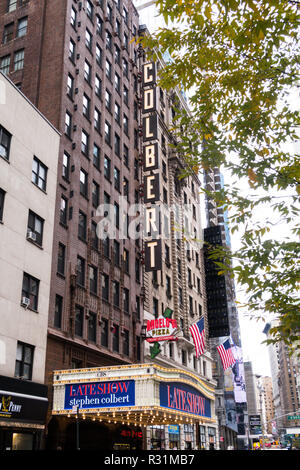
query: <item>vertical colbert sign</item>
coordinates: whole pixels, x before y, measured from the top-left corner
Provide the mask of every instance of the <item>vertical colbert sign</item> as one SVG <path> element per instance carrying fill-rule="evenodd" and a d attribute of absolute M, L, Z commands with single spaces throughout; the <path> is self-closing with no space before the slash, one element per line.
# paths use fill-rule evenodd
<path fill-rule="evenodd" d="M 145 222 L 147 228 L 145 235 L 145 271 L 161 270 L 162 266 L 161 253 L 162 252 L 160 236 L 161 235 L 160 228 L 159 211 L 156 210 L 158 206 L 157 204 L 160 200 L 160 176 L 158 172 L 154 173 L 154 171 L 159 169 L 158 125 L 157 105 L 156 72 L 156 67 L 155 62 L 143 63 L 142 82 L 143 88 L 142 111 L 143 116 L 142 120 L 143 126 L 143 166 L 144 178 L 143 182 L 144 186 Z"/>

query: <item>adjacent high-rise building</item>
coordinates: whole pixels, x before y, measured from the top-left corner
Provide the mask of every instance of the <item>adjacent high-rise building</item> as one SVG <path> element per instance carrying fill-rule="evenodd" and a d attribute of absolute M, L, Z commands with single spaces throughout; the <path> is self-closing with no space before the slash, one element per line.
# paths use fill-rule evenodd
<path fill-rule="evenodd" d="M 139 25 L 137 12 L 130 1 L 97 1 L 86 0 L 22 1 L 1 2 L 0 11 L 0 28 L 2 39 L 0 50 L 0 68 L 61 133 L 56 199 L 46 366 L 46 383 L 51 386 L 53 370 L 137 362 L 142 359 L 140 334 L 142 278 L 140 240 L 119 237 L 119 233 L 127 223 L 123 210 L 124 200 L 131 204 L 139 201 L 140 169 L 138 159 L 139 141 L 138 72 L 139 50 L 132 40 L 137 34 Z M 108 223 L 114 224 L 118 233 L 116 237 L 102 224 L 103 230 L 97 226 L 105 216 Z M 56 428 L 54 423 L 47 428 L 50 441 L 52 428 Z"/>
<path fill-rule="evenodd" d="M 0 73 L 0 305 L 1 317 L 0 340 L 0 450 L 17 449 L 36 449 L 40 447 L 45 427 L 48 402 L 47 389 L 45 385 L 46 347 L 52 259 L 58 157 L 60 136 L 58 132 L 6 76 Z"/>
<path fill-rule="evenodd" d="M 300 409 L 299 390 L 297 390 L 297 378 L 300 369 L 297 355 L 290 356 L 287 345 L 282 341 L 278 343 L 268 345 L 274 398 L 274 408 L 276 427 L 279 435 L 289 430 L 287 428 L 297 428 L 299 425 L 299 411 Z M 263 331 L 269 339 L 270 333 L 271 323 L 267 323 Z"/>
<path fill-rule="evenodd" d="M 213 278 L 211 290 L 211 302 L 208 301 L 208 320 L 212 327 L 210 333 L 210 341 L 215 363 L 214 377 L 218 383 L 218 392 L 220 396 L 220 405 L 217 411 L 219 419 L 219 425 L 224 435 L 224 449 L 228 445 L 243 449 L 248 445 L 247 430 L 247 403 L 245 389 L 245 383 L 242 348 L 238 313 L 236 305 L 236 294 L 234 280 L 227 274 Z M 205 241 L 212 245 L 217 245 L 231 248 L 231 243 L 227 211 L 222 207 L 218 207 L 216 201 L 208 194 L 220 191 L 224 186 L 224 179 L 219 167 L 204 171 L 204 186 L 208 192 L 206 196 L 206 204 L 207 228 L 205 232 Z M 235 351 L 236 359 L 236 366 L 230 371 L 224 371 L 216 350 L 217 346 L 228 337 Z M 238 391 L 236 385 L 237 381 L 241 382 Z"/>

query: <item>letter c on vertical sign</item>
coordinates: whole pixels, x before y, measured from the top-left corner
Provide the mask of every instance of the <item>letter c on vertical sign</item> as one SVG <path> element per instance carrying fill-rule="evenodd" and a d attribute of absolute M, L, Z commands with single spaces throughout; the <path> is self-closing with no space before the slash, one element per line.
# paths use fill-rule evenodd
<path fill-rule="evenodd" d="M 156 80 L 155 65 L 154 61 L 143 65 L 143 75 L 142 73 L 143 86 L 149 86 L 154 84 Z"/>

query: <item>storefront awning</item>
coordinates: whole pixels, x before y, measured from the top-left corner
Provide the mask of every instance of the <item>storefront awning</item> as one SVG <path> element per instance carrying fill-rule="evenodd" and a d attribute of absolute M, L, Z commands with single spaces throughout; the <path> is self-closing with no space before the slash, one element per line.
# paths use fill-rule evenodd
<path fill-rule="evenodd" d="M 53 384 L 54 389 L 52 414 L 72 417 L 78 414 L 79 418 L 140 426 L 171 424 L 216 423 L 213 404 L 214 400 L 214 388 L 202 380 L 196 375 L 181 369 L 167 368 L 154 364 L 135 364 L 131 365 L 72 370 L 62 370 L 54 371 Z"/>

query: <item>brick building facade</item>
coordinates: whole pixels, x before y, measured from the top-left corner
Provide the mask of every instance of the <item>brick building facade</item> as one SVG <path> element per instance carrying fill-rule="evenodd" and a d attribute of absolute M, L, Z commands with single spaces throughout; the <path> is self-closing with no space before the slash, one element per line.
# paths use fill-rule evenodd
<path fill-rule="evenodd" d="M 22 91 L 62 134 L 59 154 L 49 318 L 46 370 L 46 384 L 51 385 L 52 370 L 139 362 L 142 356 L 140 339 L 142 270 L 139 241 L 127 239 L 99 240 L 96 234 L 97 224 L 102 217 L 97 217 L 97 207 L 105 202 L 111 205 L 111 213 L 107 216 L 116 220 L 120 230 L 124 220 L 120 198 L 124 197 L 132 205 L 139 199 L 138 131 L 138 46 L 131 41 L 138 31 L 138 15 L 131 2 L 59 0 L 44 1 L 14 0 L 0 4 L 0 32 L 2 39 L 0 50 L 0 68 Z"/>

